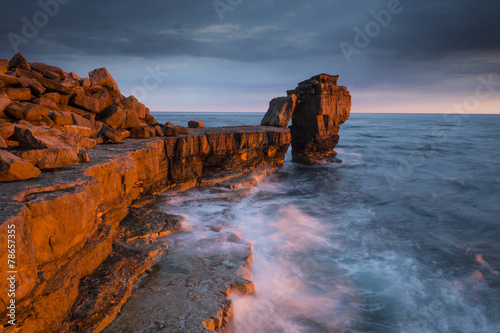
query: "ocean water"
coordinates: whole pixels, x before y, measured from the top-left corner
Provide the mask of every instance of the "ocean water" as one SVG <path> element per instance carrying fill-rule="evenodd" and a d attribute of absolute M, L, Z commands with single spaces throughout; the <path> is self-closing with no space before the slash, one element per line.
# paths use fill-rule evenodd
<path fill-rule="evenodd" d="M 233 332 L 416 332 L 499 333 L 500 326 L 500 116 L 487 115 L 353 114 L 340 130 L 340 142 L 336 149 L 343 163 L 303 166 L 292 163 L 289 152 L 283 167 L 251 190 L 249 194 L 237 200 L 220 200 L 220 193 L 209 189 L 194 189 L 178 195 L 165 210 L 184 215 L 191 228 L 186 228 L 181 237 L 192 241 L 224 232 L 234 234 L 253 245 L 252 272 L 256 290 L 255 296 L 232 296 L 234 304 Z M 209 126 L 258 125 L 263 114 L 213 113 L 170 113 L 153 115 L 162 122 L 169 121 L 181 126 L 191 119 L 203 120 Z M 216 221 L 225 227 L 214 230 L 205 226 Z M 230 243 L 230 237 L 222 238 L 221 247 Z"/>

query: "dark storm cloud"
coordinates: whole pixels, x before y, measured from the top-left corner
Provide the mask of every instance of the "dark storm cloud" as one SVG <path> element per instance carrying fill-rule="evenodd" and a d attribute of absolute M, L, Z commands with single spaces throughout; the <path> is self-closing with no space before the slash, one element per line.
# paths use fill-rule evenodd
<path fill-rule="evenodd" d="M 95 58 L 134 57 L 144 59 L 178 57 L 226 60 L 265 66 L 268 77 L 280 77 L 293 70 L 300 75 L 312 75 L 319 71 L 338 73 L 346 78 L 342 83 L 364 88 L 389 83 L 394 87 L 431 86 L 439 83 L 445 76 L 496 72 L 498 63 L 500 26 L 497 22 L 497 16 L 500 11 L 500 2 L 485 0 L 434 1 L 430 0 L 400 0 L 401 11 L 391 16 L 390 22 L 371 38 L 369 44 L 351 55 L 349 63 L 340 46 L 343 42 L 355 47 L 356 28 L 364 32 L 366 25 L 375 20 L 371 11 L 379 13 L 398 0 L 367 0 L 353 1 L 329 0 L 192 0 L 176 1 L 170 0 L 114 1 L 40 0 L 43 4 L 67 2 L 59 5 L 58 13 L 39 28 L 35 36 L 18 43 L 19 50 L 30 60 L 47 61 L 66 58 L 84 61 L 90 57 Z M 8 37 L 9 33 L 23 37 L 22 29 L 26 20 L 33 22 L 34 16 L 42 10 L 38 2 L 7 1 L 3 6 L 0 28 L 0 58 L 10 58 L 14 52 Z M 214 3 L 225 5 L 216 10 Z"/>
<path fill-rule="evenodd" d="M 334 55 L 340 52 L 338 45 L 342 42 L 352 43 L 355 26 L 362 28 L 372 19 L 370 10 L 378 11 L 385 8 L 389 1 L 363 1 L 352 3 L 341 1 L 255 1 L 243 0 L 231 10 L 224 11 L 222 23 L 212 1 L 163 1 L 159 0 L 119 2 L 111 1 L 73 1 L 60 6 L 59 13 L 49 20 L 47 25 L 39 29 L 38 35 L 27 43 L 20 43 L 19 49 L 27 53 L 76 52 L 80 54 L 99 55 L 167 56 L 172 55 L 206 56 L 254 62 L 283 58 L 307 58 L 326 51 Z M 496 16 L 500 11 L 500 2 L 463 0 L 453 1 L 415 1 L 401 0 L 402 13 L 393 17 L 391 23 L 372 42 L 368 51 L 381 49 L 395 57 L 407 57 L 413 59 L 426 59 L 440 57 L 451 52 L 464 51 L 497 51 L 499 47 L 497 36 L 500 31 Z M 1 32 L 2 40 L 2 54 L 7 55 L 13 52 L 6 37 L 10 31 L 21 36 L 22 16 L 32 20 L 33 15 L 42 8 L 34 2 L 26 4 L 10 0 L 2 14 Z M 52 0 L 42 0 L 44 4 Z"/>

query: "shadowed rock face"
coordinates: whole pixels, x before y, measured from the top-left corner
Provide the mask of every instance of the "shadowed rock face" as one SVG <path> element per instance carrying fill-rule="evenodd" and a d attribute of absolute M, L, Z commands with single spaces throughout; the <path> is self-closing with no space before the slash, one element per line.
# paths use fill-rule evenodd
<path fill-rule="evenodd" d="M 300 83 L 295 90 L 287 91 L 288 97 L 280 97 L 272 100 L 268 111 L 262 120 L 262 125 L 281 127 L 286 127 L 291 117 L 292 153 L 293 161 L 304 164 L 312 164 L 321 163 L 321 161 L 340 162 L 336 157 L 334 149 L 339 140 L 338 132 L 339 126 L 349 118 L 351 106 L 351 97 L 345 86 L 337 86 L 338 76 L 333 76 L 326 74 L 320 74 Z"/>
<path fill-rule="evenodd" d="M 351 106 L 351 97 L 345 86 L 337 86 L 338 76 L 333 76 L 325 74 L 320 74 L 300 83 L 296 89 L 287 93 L 290 94 L 296 94 L 299 100 L 292 116 L 292 124 L 291 128 L 292 142 L 292 153 L 293 161 L 305 164 L 316 164 L 323 160 L 336 162 L 334 149 L 339 140 L 338 132 L 339 126 L 349 118 Z"/>

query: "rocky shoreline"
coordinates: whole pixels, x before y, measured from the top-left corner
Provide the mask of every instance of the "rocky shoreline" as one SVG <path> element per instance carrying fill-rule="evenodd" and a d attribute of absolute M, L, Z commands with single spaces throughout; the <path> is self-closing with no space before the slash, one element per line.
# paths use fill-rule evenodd
<path fill-rule="evenodd" d="M 16 274 L 15 325 L 10 325 L 6 310 L 1 313 L 0 328 L 1 332 L 99 332 L 112 322 L 130 296 L 134 285 L 139 278 L 142 284 L 152 274 L 151 267 L 169 248 L 162 238 L 180 227 L 181 217 L 160 212 L 157 208 L 158 195 L 168 190 L 182 190 L 198 186 L 216 186 L 229 189 L 252 185 L 283 162 L 285 154 L 291 143 L 295 162 L 311 164 L 331 159 L 338 139 L 338 126 L 349 117 L 350 96 L 344 87 L 336 87 L 337 77 L 322 74 L 302 83 L 287 97 L 272 101 L 261 126 L 205 128 L 202 122 L 193 121 L 186 127 L 158 123 L 145 107 L 134 98 L 122 96 L 116 83 L 105 68 L 89 72 L 89 78 L 81 78 L 56 67 L 38 63 L 29 63 L 18 53 L 9 61 L 0 61 L 0 247 L 8 248 L 8 229 L 15 228 L 16 241 L 15 270 Z M 251 247 L 244 248 L 236 257 L 241 269 L 227 271 L 215 265 L 207 266 L 214 275 L 225 276 L 221 283 L 211 286 L 212 299 L 204 310 L 193 308 L 190 321 L 164 323 L 178 329 L 182 324 L 186 331 L 225 330 L 231 313 L 231 301 L 227 298 L 231 290 L 252 294 L 253 286 L 247 273 L 250 263 Z M 8 296 L 7 269 L 0 273 L 0 304 L 4 310 L 13 301 Z M 195 276 L 204 277 L 205 257 L 191 263 Z M 0 261 L 7 264 L 8 252 L 1 251 Z M 105 329 L 110 332 L 121 324 L 119 320 Z M 182 294 L 182 282 L 176 289 Z M 178 261 L 187 259 L 180 253 Z M 292 117 L 291 131 L 287 127 Z"/>

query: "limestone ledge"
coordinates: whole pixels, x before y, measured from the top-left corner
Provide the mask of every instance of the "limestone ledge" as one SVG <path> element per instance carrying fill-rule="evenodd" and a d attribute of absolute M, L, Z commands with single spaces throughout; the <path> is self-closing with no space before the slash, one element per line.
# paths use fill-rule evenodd
<path fill-rule="evenodd" d="M 189 129 L 188 135 L 140 140 L 126 140 L 117 145 L 102 145 L 88 152 L 90 162 L 41 174 L 38 178 L 12 183 L 0 183 L 0 248 L 7 249 L 7 230 L 9 225 L 15 225 L 16 235 L 16 326 L 9 327 L 5 310 L 1 314 L 0 330 L 7 332 L 58 332 L 63 326 L 63 321 L 71 316 L 82 279 L 93 274 L 108 257 L 112 259 L 116 251 L 125 251 L 116 244 L 118 225 L 127 215 L 132 201 L 149 194 L 162 192 L 170 188 L 218 184 L 217 178 L 227 182 L 228 174 L 237 173 L 260 166 L 282 164 L 291 141 L 290 130 L 281 128 L 260 126 Z M 0 308 L 7 309 L 7 270 L 0 272 Z M 162 253 L 162 249 L 153 249 L 148 257 L 150 263 Z M 0 262 L 7 263 L 7 251 L 0 251 Z M 98 323 L 89 323 L 94 327 L 98 327 L 97 332 L 104 327 Z M 140 270 L 145 271 L 148 267 L 140 266 Z"/>

